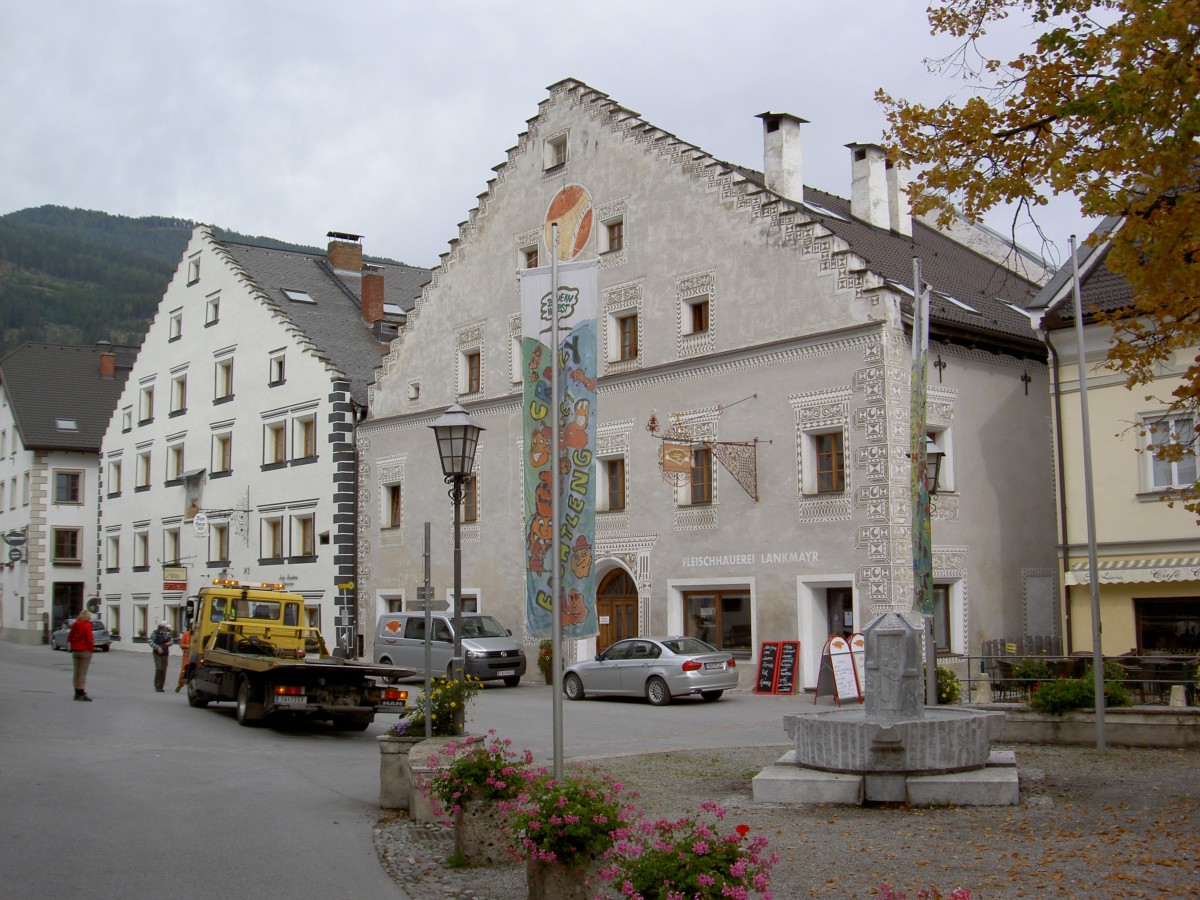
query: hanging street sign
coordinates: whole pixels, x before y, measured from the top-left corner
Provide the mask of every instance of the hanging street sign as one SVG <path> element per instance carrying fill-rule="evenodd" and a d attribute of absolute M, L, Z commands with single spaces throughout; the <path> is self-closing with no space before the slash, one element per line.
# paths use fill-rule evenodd
<path fill-rule="evenodd" d="M 4 540 L 7 545 L 14 547 L 19 547 L 27 543 L 27 537 L 24 531 L 14 529 L 4 534 Z"/>

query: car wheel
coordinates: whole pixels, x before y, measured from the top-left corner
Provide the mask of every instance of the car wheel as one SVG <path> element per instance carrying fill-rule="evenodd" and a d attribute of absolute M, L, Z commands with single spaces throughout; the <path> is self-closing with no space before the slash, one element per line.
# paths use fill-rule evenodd
<path fill-rule="evenodd" d="M 567 698 L 573 701 L 582 700 L 585 696 L 585 691 L 581 679 L 574 673 L 568 673 L 565 677 L 563 685 L 564 692 Z"/>
<path fill-rule="evenodd" d="M 508 687 L 517 687 L 520 683 L 521 679 L 520 676 L 513 676 L 511 677 L 507 677 L 503 679 L 503 683 Z"/>
<path fill-rule="evenodd" d="M 196 708 L 206 708 L 209 702 L 209 696 L 199 691 L 196 686 L 194 678 L 189 678 L 186 683 L 187 697 L 190 706 Z"/>
<path fill-rule="evenodd" d="M 110 649 L 110 645 L 105 645 L 101 648 L 103 652 L 108 652 Z"/>
<path fill-rule="evenodd" d="M 701 691 L 700 695 L 703 700 L 710 702 L 715 701 L 721 698 L 724 692 L 723 690 L 710 690 L 708 691 Z"/>
<path fill-rule="evenodd" d="M 263 709 L 262 704 L 257 698 L 248 679 L 243 679 L 239 686 L 236 704 L 236 718 L 238 723 L 243 726 L 252 727 L 260 723 L 263 717 Z"/>
<path fill-rule="evenodd" d="M 665 681 L 661 677 L 655 676 L 647 680 L 645 691 L 646 697 L 650 704 L 657 706 L 664 706 L 670 704 L 672 698 L 670 691 Z"/>

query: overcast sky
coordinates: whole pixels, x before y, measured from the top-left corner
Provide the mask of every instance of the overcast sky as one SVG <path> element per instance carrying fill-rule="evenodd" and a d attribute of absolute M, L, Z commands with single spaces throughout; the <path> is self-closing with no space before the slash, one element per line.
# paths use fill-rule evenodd
<path fill-rule="evenodd" d="M 581 80 L 660 127 L 726 161 L 762 169 L 761 111 L 788 112 L 809 120 L 803 131 L 805 183 L 848 198 L 850 177 L 848 142 L 878 142 L 885 124 L 874 90 L 930 102 L 952 95 L 961 85 L 927 70 L 923 59 L 945 56 L 954 43 L 930 37 L 922 0 L 740 0 L 604 0 L 600 2 L 408 2 L 377 0 L 0 0 L 0 214 L 50 203 L 120 214 L 176 216 L 319 247 L 330 230 L 363 234 L 366 252 L 433 267 L 551 85 L 567 76 Z M 1041 220 L 1064 258 L 1068 234 L 1088 232 L 1073 198 L 1062 198 Z M 1022 23 L 1002 36 L 1008 51 L 1033 39 Z M 1018 233 L 1023 244 L 1042 248 L 1031 227 Z M 988 223 L 1007 232 L 1008 216 L 996 213 Z"/>

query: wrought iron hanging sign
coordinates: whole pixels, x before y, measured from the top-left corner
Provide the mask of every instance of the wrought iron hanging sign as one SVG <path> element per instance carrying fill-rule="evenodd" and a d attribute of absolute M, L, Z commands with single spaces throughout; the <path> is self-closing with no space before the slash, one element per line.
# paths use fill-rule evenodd
<path fill-rule="evenodd" d="M 694 450 L 700 447 L 706 447 L 752 499 L 758 502 L 757 481 L 757 452 L 758 438 L 741 442 L 708 440 L 698 435 L 696 426 L 683 421 L 683 413 L 671 413 L 672 422 L 668 428 L 661 430 L 656 414 L 652 414 L 646 425 L 647 432 L 661 441 L 658 456 L 660 474 L 664 481 L 677 489 L 689 484 L 693 476 Z M 717 407 L 718 415 L 735 403 Z M 757 398 L 756 394 L 743 399 Z"/>

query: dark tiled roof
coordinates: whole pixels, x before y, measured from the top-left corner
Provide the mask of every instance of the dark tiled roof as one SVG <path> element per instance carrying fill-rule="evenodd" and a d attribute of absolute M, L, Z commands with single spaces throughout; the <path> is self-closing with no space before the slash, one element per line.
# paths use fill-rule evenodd
<path fill-rule="evenodd" d="M 808 217 L 813 218 L 848 244 L 855 254 L 863 258 L 871 271 L 898 286 L 910 296 L 901 304 L 905 315 L 912 316 L 913 256 L 920 258 L 922 280 L 932 287 L 930 313 L 931 331 L 976 332 L 1003 340 L 1037 341 L 1028 316 L 1018 310 L 1028 307 L 1040 288 L 1036 285 L 915 218 L 911 237 L 878 228 L 852 217 L 850 200 L 805 185 L 803 209 Z M 730 166 L 749 180 L 764 185 L 763 175 L 753 169 Z"/>
<path fill-rule="evenodd" d="M 1096 312 L 1112 312 L 1131 305 L 1133 298 L 1133 291 L 1127 280 L 1108 268 L 1107 261 L 1111 245 L 1103 236 L 1119 225 L 1118 219 L 1107 219 L 1092 233 L 1097 239 L 1096 246 L 1085 245 L 1077 248 L 1078 265 L 1080 273 L 1080 302 L 1085 322 L 1091 320 Z M 1043 290 L 1037 300 L 1038 305 L 1047 307 L 1042 323 L 1043 329 L 1052 330 L 1073 326 L 1075 321 L 1073 293 L 1071 289 L 1072 266 L 1069 261 Z"/>
<path fill-rule="evenodd" d="M 131 369 L 138 348 L 112 345 L 73 346 L 25 343 L 0 360 L 0 377 L 7 392 L 22 441 L 28 449 L 99 451 L 103 436 Z M 100 355 L 111 351 L 116 357 L 114 378 L 103 378 L 100 374 Z M 75 421 L 75 431 L 58 429 L 59 419 Z"/>
<path fill-rule="evenodd" d="M 351 396 L 360 403 L 366 404 L 367 389 L 387 348 L 387 342 L 376 338 L 360 315 L 361 278 L 340 275 L 329 266 L 324 255 L 271 249 L 225 241 L 218 242 L 242 268 L 274 306 L 303 333 L 319 353 L 351 381 Z M 428 270 L 417 267 L 373 263 L 384 277 L 385 304 L 395 305 L 406 312 L 412 308 L 423 284 L 431 278 Z M 284 295 L 284 290 L 306 293 L 314 302 L 310 303 L 291 301 Z"/>

